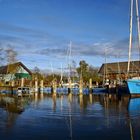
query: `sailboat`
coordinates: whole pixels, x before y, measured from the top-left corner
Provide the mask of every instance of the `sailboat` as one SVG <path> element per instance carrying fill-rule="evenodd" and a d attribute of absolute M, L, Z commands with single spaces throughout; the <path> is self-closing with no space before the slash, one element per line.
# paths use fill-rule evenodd
<path fill-rule="evenodd" d="M 68 82 L 66 83 L 64 83 L 61 85 L 65 88 L 70 88 L 68 89 L 74 88 L 78 88 L 79 86 L 80 85 L 76 82 L 73 82 L 71 78 L 71 73 L 72 69 L 71 64 L 71 59 L 72 49 L 71 51 L 72 47 L 72 43 L 70 40 L 70 42 L 67 54 L 68 54 Z"/>
<path fill-rule="evenodd" d="M 140 96 L 140 77 L 134 77 L 136 78 L 128 79 L 127 78 L 127 83 L 129 91 L 130 94 L 133 95 L 137 94 L 137 95 L 139 94 Z M 131 0 L 131 12 L 130 25 L 130 29 L 129 44 L 129 54 L 128 61 L 127 74 L 129 78 L 130 64 L 131 55 L 132 43 L 132 31 L 133 27 L 132 29 L 133 25 L 133 6 L 134 2 L 135 1 Z M 135 3 L 136 7 L 136 12 L 137 22 L 138 38 L 138 44 L 140 48 L 140 29 L 139 25 L 140 27 L 139 20 L 139 11 L 138 4 L 138 0 L 135 0 L 136 4 Z"/>

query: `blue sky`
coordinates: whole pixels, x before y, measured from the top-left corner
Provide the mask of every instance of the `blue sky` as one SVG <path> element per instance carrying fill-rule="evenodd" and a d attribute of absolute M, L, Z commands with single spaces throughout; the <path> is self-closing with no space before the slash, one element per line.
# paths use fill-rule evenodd
<path fill-rule="evenodd" d="M 51 69 L 51 67 L 57 70 L 60 66 L 67 67 L 68 64 L 67 59 L 67 51 L 71 40 L 72 43 L 72 52 L 71 59 L 75 61 L 78 66 L 79 60 L 84 60 L 91 65 L 96 66 L 101 66 L 105 59 L 105 48 L 107 51 L 107 62 L 120 61 L 127 61 L 128 48 L 129 26 L 130 0 L 0 0 L 0 52 L 4 51 L 10 48 L 11 50 L 16 52 L 17 56 L 17 60 L 23 62 L 27 67 L 32 68 L 36 66 L 42 69 Z M 136 56 L 136 51 L 134 51 L 134 55 Z M 116 59 L 117 55 L 119 58 Z"/>

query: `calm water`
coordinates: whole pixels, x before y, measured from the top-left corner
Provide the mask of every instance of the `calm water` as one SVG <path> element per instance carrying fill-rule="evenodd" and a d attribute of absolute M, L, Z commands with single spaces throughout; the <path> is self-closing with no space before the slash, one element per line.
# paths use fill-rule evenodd
<path fill-rule="evenodd" d="M 45 95 L 41 94 L 31 98 L 27 97 L 22 98 L 6 97 L 0 96 L 0 139 L 7 139 L 20 140 L 24 139 L 39 140 L 37 139 L 46 140 L 58 139 L 63 140 L 87 140 L 97 140 L 101 139 L 105 140 L 114 139 L 112 140 L 124 139 L 130 140 L 133 139 L 140 139 L 140 98 L 130 99 L 126 96 L 119 99 L 114 95 L 85 95 L 82 96 L 78 95 L 61 95 L 57 96 L 53 95 Z"/>

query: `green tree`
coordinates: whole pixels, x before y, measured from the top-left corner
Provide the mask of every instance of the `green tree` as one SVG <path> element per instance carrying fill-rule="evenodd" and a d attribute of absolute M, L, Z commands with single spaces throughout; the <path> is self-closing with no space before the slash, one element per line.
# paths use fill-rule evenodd
<path fill-rule="evenodd" d="M 81 76 L 84 82 L 89 82 L 89 80 L 91 77 L 94 82 L 97 81 L 95 82 L 100 82 L 101 80 L 101 79 L 98 74 L 98 72 L 99 68 L 91 66 L 89 66 L 88 62 L 87 64 L 85 60 L 81 60 L 83 61 L 80 61 L 79 66 L 77 69 L 77 72 L 80 78 Z"/>
<path fill-rule="evenodd" d="M 77 72 L 80 78 L 81 76 L 84 82 L 85 80 L 85 82 L 88 81 L 89 75 L 89 65 L 85 62 L 87 61 L 84 60 L 80 61 L 78 69 L 77 67 Z"/>

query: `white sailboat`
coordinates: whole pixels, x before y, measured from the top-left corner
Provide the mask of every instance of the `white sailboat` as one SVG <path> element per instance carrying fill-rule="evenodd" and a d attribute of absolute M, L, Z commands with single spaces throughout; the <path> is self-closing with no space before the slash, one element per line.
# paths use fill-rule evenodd
<path fill-rule="evenodd" d="M 68 61 L 67 59 L 68 63 L 68 82 L 67 83 L 63 83 L 62 85 L 63 87 L 71 89 L 72 88 L 78 88 L 79 86 L 80 85 L 76 82 L 72 82 L 71 75 L 72 70 L 71 61 L 72 47 L 72 43 L 70 40 L 70 42 L 67 54 L 68 56 Z"/>
<path fill-rule="evenodd" d="M 130 65 L 131 56 L 132 44 L 132 39 L 133 23 L 133 14 L 134 0 L 131 0 L 131 8 L 130 23 L 130 29 L 129 44 L 129 56 L 128 61 L 127 74 L 129 77 Z M 128 79 L 127 82 L 128 88 L 131 95 L 136 94 L 140 94 L 140 77 L 134 77 L 136 78 Z M 136 4 L 136 12 L 137 22 L 138 42 L 139 48 L 140 46 L 140 29 L 139 25 L 140 27 L 139 20 L 139 11 L 138 4 L 138 0 L 135 0 Z"/>

